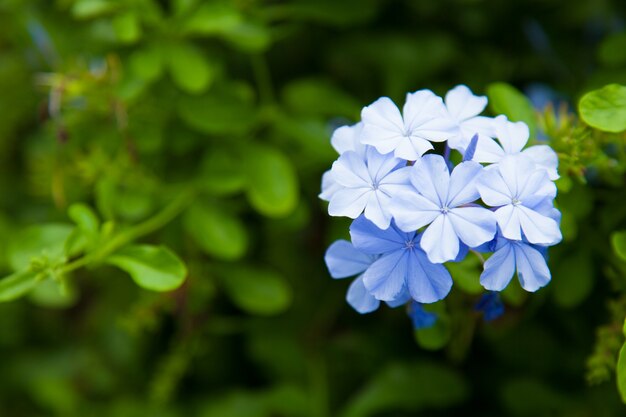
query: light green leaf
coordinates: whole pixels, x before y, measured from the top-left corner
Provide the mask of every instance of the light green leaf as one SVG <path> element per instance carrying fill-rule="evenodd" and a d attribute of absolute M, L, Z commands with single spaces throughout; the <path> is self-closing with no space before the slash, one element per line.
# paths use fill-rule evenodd
<path fill-rule="evenodd" d="M 223 94 L 208 95 L 202 96 L 186 96 L 181 98 L 178 104 L 178 113 L 182 120 L 191 127 L 201 132 L 211 134 L 239 134 L 244 133 L 249 130 L 255 118 L 255 110 L 251 103 L 236 94 L 223 93 Z"/>
<path fill-rule="evenodd" d="M 244 189 L 246 180 L 240 161 L 236 153 L 228 149 L 219 147 L 213 147 L 206 152 L 202 161 L 200 172 L 198 179 L 201 189 L 216 195 L 226 195 L 236 193 Z"/>
<path fill-rule="evenodd" d="M 611 236 L 611 243 L 614 251 L 617 255 L 620 258 L 624 261 L 626 261 L 626 230 L 622 231 L 614 232 Z"/>
<path fill-rule="evenodd" d="M 331 83 L 323 79 L 300 79 L 287 84 L 282 91 L 283 100 L 289 109 L 298 113 L 306 115 L 316 114 L 334 117 L 343 116 L 352 118 L 358 116 L 360 112 L 360 105 L 355 99 Z"/>
<path fill-rule="evenodd" d="M 514 87 L 506 83 L 498 82 L 490 84 L 487 88 L 487 92 L 490 107 L 496 115 L 502 114 L 506 115 L 509 120 L 514 121 L 522 121 L 526 123 L 530 130 L 531 138 L 536 130 L 536 121 L 535 112 L 531 103 L 527 97 Z"/>
<path fill-rule="evenodd" d="M 115 16 L 112 21 L 112 25 L 117 38 L 121 43 L 134 43 L 141 37 L 142 31 L 139 20 L 136 14 L 132 12 L 126 12 Z"/>
<path fill-rule="evenodd" d="M 469 294 L 477 295 L 483 293 L 483 288 L 480 284 L 480 275 L 483 269 L 482 264 L 477 256 L 471 253 L 459 262 L 447 262 L 446 267 L 450 272 L 455 284 L 465 292 Z"/>
<path fill-rule="evenodd" d="M 60 309 L 72 307 L 78 300 L 78 293 L 74 287 L 65 282 L 62 284 L 56 280 L 48 279 L 39 283 L 29 294 L 29 300 L 37 305 L 48 308 L 58 308 Z"/>
<path fill-rule="evenodd" d="M 68 215 L 84 233 L 94 237 L 99 234 L 100 222 L 97 216 L 90 207 L 82 203 L 75 203 L 70 206 L 68 210 Z"/>
<path fill-rule="evenodd" d="M 111 0 L 78 0 L 73 5 L 71 10 L 74 17 L 81 19 L 88 19 L 104 15 L 112 12 L 120 6 Z"/>
<path fill-rule="evenodd" d="M 205 205 L 196 204 L 189 209 L 184 218 L 184 224 L 187 231 L 201 248 L 208 254 L 226 260 L 235 260 L 241 258 L 245 253 L 248 243 L 248 237 L 246 229 L 243 223 L 233 214 L 217 207 Z"/>
<path fill-rule="evenodd" d="M 425 306 L 426 310 L 437 314 L 437 320 L 434 325 L 428 328 L 420 329 L 414 331 L 415 338 L 419 346 L 427 350 L 438 350 L 444 348 L 448 343 L 452 334 L 451 332 L 450 319 L 445 309 L 445 302 L 439 302 Z"/>
<path fill-rule="evenodd" d="M 626 344 L 624 344 L 620 350 L 616 367 L 617 381 L 617 385 L 622 401 L 622 402 L 626 403 Z"/>
<path fill-rule="evenodd" d="M 212 64 L 201 50 L 195 46 L 189 43 L 178 43 L 167 46 L 165 56 L 171 76 L 176 85 L 184 91 L 193 94 L 198 94 L 206 90 L 212 82 L 215 76 L 215 70 Z"/>
<path fill-rule="evenodd" d="M 297 205 L 299 197 L 298 180 L 293 166 L 289 159 L 275 149 L 264 146 L 255 146 L 246 155 L 246 160 L 244 164 L 247 174 L 247 197 L 253 207 L 260 213 L 270 217 L 283 217 L 291 213 Z"/>
<path fill-rule="evenodd" d="M 239 12 L 230 3 L 212 2 L 203 3 L 203 4 L 195 10 L 188 20 L 183 24 L 182 29 L 185 33 L 195 35 L 211 35 L 224 34 L 236 29 L 242 22 L 242 18 Z"/>
<path fill-rule="evenodd" d="M 140 286 L 147 289 L 155 291 L 170 291 L 176 289 L 184 282 L 187 272 L 186 266 L 175 253 L 163 246 L 141 245 L 131 245 L 115 253 L 107 258 L 105 262 L 116 266 L 129 273 L 135 282 Z"/>
<path fill-rule="evenodd" d="M 245 52 L 261 52 L 267 49 L 271 42 L 271 36 L 269 30 L 261 24 L 247 21 L 249 22 L 243 22 L 231 28 L 222 34 L 223 38 L 239 49 Z"/>
<path fill-rule="evenodd" d="M 64 262 L 65 258 L 65 247 L 66 241 L 74 229 L 72 225 L 51 223 L 46 224 L 31 226 L 22 230 L 14 237 L 13 237 L 8 249 L 8 260 L 11 267 L 17 271 L 28 268 L 31 262 L 35 258 L 44 257 L 50 264 Z"/>
<path fill-rule="evenodd" d="M 593 127 L 600 130 L 610 132 L 621 132 L 626 130 L 626 86 L 615 84 L 610 84 L 600 89 L 589 92 L 582 97 L 579 103 L 579 113 L 584 122 Z"/>
<path fill-rule="evenodd" d="M 0 279 L 0 302 L 10 301 L 20 297 L 32 290 L 36 285 L 38 280 L 37 277 L 38 273 L 27 270 L 17 272 L 4 278 Z"/>
<path fill-rule="evenodd" d="M 160 78 L 163 72 L 163 58 L 160 49 L 156 46 L 149 46 L 142 49 L 139 49 L 130 56 L 130 67 L 133 73 L 138 77 L 146 81 L 154 81 Z"/>
<path fill-rule="evenodd" d="M 222 274 L 224 286 L 233 302 L 240 308 L 252 314 L 263 315 L 274 315 L 283 312 L 290 306 L 292 299 L 292 291 L 290 287 L 283 277 L 274 272 L 265 269 L 249 267 L 232 266 L 224 270 Z"/>

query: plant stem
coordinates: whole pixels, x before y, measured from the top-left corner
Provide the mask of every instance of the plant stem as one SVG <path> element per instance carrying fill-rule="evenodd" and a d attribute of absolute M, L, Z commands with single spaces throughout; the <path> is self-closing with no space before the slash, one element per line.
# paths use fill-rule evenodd
<path fill-rule="evenodd" d="M 85 255 L 67 264 L 61 268 L 59 272 L 63 274 L 73 271 L 94 262 L 98 262 L 118 249 L 135 240 L 141 237 L 149 234 L 163 227 L 175 218 L 187 207 L 192 203 L 195 198 L 195 192 L 188 190 L 178 195 L 174 200 L 161 211 L 152 217 L 143 222 L 124 231 L 114 237 L 99 249 L 91 253 Z"/>

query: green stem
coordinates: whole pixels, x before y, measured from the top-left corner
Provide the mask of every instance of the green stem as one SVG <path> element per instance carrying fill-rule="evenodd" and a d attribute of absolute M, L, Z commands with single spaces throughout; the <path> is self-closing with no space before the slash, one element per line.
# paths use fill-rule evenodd
<path fill-rule="evenodd" d="M 149 234 L 163 227 L 175 218 L 186 208 L 192 203 L 195 198 L 195 192 L 188 190 L 179 195 L 168 205 L 161 211 L 147 220 L 122 232 L 116 236 L 99 249 L 67 264 L 60 269 L 60 274 L 65 274 L 95 262 L 99 262 L 104 258 L 127 244 L 139 238 Z"/>

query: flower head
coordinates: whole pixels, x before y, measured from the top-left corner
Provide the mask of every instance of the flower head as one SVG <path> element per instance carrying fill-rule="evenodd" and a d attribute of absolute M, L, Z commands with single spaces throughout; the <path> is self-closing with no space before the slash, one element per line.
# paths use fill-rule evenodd
<path fill-rule="evenodd" d="M 404 231 L 413 231 L 428 225 L 421 240 L 421 245 L 431 262 L 440 263 L 455 259 L 458 255 L 461 241 L 470 247 L 475 247 L 493 239 L 496 231 L 496 219 L 491 211 L 482 207 L 469 204 L 477 200 L 479 196 L 475 183 L 476 179 L 483 170 L 480 164 L 470 161 L 461 163 L 450 173 L 444 159 L 438 155 L 426 155 L 415 163 L 410 172 L 410 181 L 415 188 L 398 192 L 392 202 L 391 211 L 399 228 Z"/>
<path fill-rule="evenodd" d="M 442 99 L 429 90 L 420 90 L 414 93 L 408 93 L 402 114 L 395 104 L 387 97 L 381 98 L 362 110 L 362 120 L 364 124 L 362 134 L 362 143 L 374 146 L 380 153 L 385 154 L 393 153 L 396 157 L 412 161 L 416 160 L 426 152 L 434 148 L 430 142 L 442 142 L 456 135 L 458 129 L 455 123 L 447 117 L 446 111 Z"/>

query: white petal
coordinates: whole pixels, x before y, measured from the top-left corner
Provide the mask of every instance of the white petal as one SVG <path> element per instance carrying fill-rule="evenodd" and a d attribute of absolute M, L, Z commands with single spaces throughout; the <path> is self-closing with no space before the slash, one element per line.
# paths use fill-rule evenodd
<path fill-rule="evenodd" d="M 450 177 L 449 171 L 444 159 L 438 155 L 427 155 L 415 162 L 411 174 L 410 179 L 417 191 L 429 200 L 438 205 L 438 207 L 443 208 L 447 200 Z"/>
<path fill-rule="evenodd" d="M 484 163 L 495 163 L 501 160 L 505 155 L 504 151 L 500 145 L 494 140 L 490 137 L 483 135 L 479 135 L 479 137 L 477 145 L 476 150 L 472 159 L 477 162 Z"/>
<path fill-rule="evenodd" d="M 515 269 L 515 258 L 511 243 L 507 243 L 500 248 L 484 263 L 484 270 L 480 277 L 480 284 L 486 289 L 492 291 L 500 291 L 504 290 L 512 279 Z"/>
<path fill-rule="evenodd" d="M 439 207 L 413 190 L 411 191 L 402 191 L 397 193 L 391 201 L 390 210 L 395 220 L 397 226 L 402 230 L 407 232 L 414 231 L 432 222 L 435 218 L 441 214 Z"/>
<path fill-rule="evenodd" d="M 321 199 L 325 201 L 330 201 L 334 193 L 338 190 L 344 187 L 340 185 L 334 180 L 331 170 L 327 170 L 322 176 L 321 193 L 317 196 Z"/>
<path fill-rule="evenodd" d="M 331 144 L 333 147 L 340 155 L 348 151 L 353 151 L 363 157 L 366 146 L 360 143 L 360 138 L 363 126 L 362 121 L 351 126 L 341 126 L 334 131 L 331 137 Z"/>
<path fill-rule="evenodd" d="M 474 248 L 493 239 L 497 230 L 496 225 L 496 218 L 493 212 L 487 209 L 480 207 L 459 207 L 451 210 L 448 215 L 456 233 L 460 240 L 471 248 Z"/>
<path fill-rule="evenodd" d="M 494 207 L 502 206 L 511 203 L 513 196 L 509 188 L 500 174 L 498 169 L 485 169 L 476 180 L 476 186 L 482 200 L 488 205 Z"/>
<path fill-rule="evenodd" d="M 502 159 L 498 164 L 498 168 L 502 177 L 513 197 L 519 197 L 520 192 L 527 181 L 529 175 L 535 171 L 536 167 L 532 161 L 527 157 L 518 153 L 517 155 L 509 155 Z"/>
<path fill-rule="evenodd" d="M 425 153 L 430 150 L 434 149 L 431 143 L 424 139 L 411 135 L 410 137 L 406 137 L 401 140 L 395 150 L 394 155 L 398 158 L 400 158 L 411 161 L 414 161 L 418 159 Z"/>
<path fill-rule="evenodd" d="M 495 215 L 497 220 L 497 223 L 500 227 L 503 236 L 508 239 L 515 240 L 520 240 L 522 239 L 520 227 L 519 210 L 520 212 L 519 206 L 513 206 L 512 204 L 508 204 L 495 211 Z"/>
<path fill-rule="evenodd" d="M 377 183 L 395 168 L 406 164 L 406 162 L 389 154 L 385 155 L 380 154 L 374 147 L 369 146 L 366 152 L 368 175 L 373 181 Z"/>
<path fill-rule="evenodd" d="M 476 185 L 476 178 L 483 172 L 483 167 L 478 163 L 471 161 L 463 162 L 456 166 L 450 175 L 450 180 L 447 201 L 447 207 L 454 207 L 476 201 L 480 197 Z"/>
<path fill-rule="evenodd" d="M 390 226 L 391 220 L 391 213 L 389 212 L 389 208 L 391 199 L 379 190 L 369 193 L 369 199 L 365 208 L 364 214 L 366 218 L 374 223 L 378 227 L 381 229 L 386 229 Z"/>
<path fill-rule="evenodd" d="M 420 90 L 413 93 L 407 94 L 406 102 L 403 108 L 403 112 L 405 131 L 409 133 L 412 139 L 417 139 L 419 138 L 439 142 L 444 141 L 458 134 L 458 124 L 449 118 L 442 99 L 429 90 Z"/>
<path fill-rule="evenodd" d="M 348 151 L 339 157 L 333 164 L 331 170 L 333 176 L 336 182 L 345 187 L 354 188 L 369 186 L 373 183 L 372 182 L 364 160 L 354 152 Z"/>
<path fill-rule="evenodd" d="M 459 124 L 462 131 L 471 137 L 472 136 L 477 133 L 491 138 L 495 137 L 495 133 L 494 118 L 482 116 L 476 116 L 463 121 Z"/>
<path fill-rule="evenodd" d="M 368 292 L 363 283 L 363 276 L 361 275 L 352 282 L 348 290 L 346 297 L 347 302 L 359 313 L 364 314 L 372 312 L 378 309 L 381 302 Z"/>
<path fill-rule="evenodd" d="M 537 166 L 546 170 L 550 180 L 554 181 L 560 177 L 557 170 L 558 166 L 558 157 L 555 151 L 549 145 L 534 145 L 522 151 L 522 154 L 529 156 Z"/>
<path fill-rule="evenodd" d="M 363 281 L 366 288 L 373 296 L 379 300 L 386 301 L 393 301 L 403 289 L 407 270 L 408 250 L 400 249 L 383 256 L 376 261 L 367 269 L 363 275 Z"/>
<path fill-rule="evenodd" d="M 526 176 L 526 180 L 523 186 L 520 190 L 518 198 L 522 201 L 524 206 L 531 207 L 537 204 L 537 203 L 546 199 L 555 199 L 557 191 L 555 184 L 550 180 L 546 171 L 541 169 L 538 169 Z"/>
<path fill-rule="evenodd" d="M 467 86 L 463 85 L 458 85 L 447 93 L 445 97 L 445 103 L 448 111 L 452 117 L 458 121 L 462 121 L 478 115 L 484 110 L 488 101 L 486 96 L 475 96 Z"/>
<path fill-rule="evenodd" d="M 523 149 L 527 142 L 529 137 L 529 127 L 523 122 L 512 122 L 507 119 L 506 116 L 500 115 L 495 118 L 494 126 L 495 128 L 495 134 L 506 154 L 514 154 L 519 152 Z"/>
<path fill-rule="evenodd" d="M 361 115 L 364 126 L 361 135 L 361 142 L 375 146 L 379 152 L 386 154 L 393 151 L 404 137 L 404 123 L 399 110 L 395 104 L 387 97 L 383 97 L 363 109 Z"/>
<path fill-rule="evenodd" d="M 369 188 L 345 188 L 334 192 L 329 203 L 328 211 L 331 216 L 344 216 L 355 219 L 362 213 L 368 203 L 369 195 L 373 191 Z"/>
<path fill-rule="evenodd" d="M 539 244 L 550 245 L 558 243 L 562 238 L 558 223 L 554 219 L 540 214 L 526 207 L 520 206 L 518 207 L 519 215 L 519 221 L 523 232 L 529 242 L 535 244 Z"/>
<path fill-rule="evenodd" d="M 455 259 L 459 251 L 459 239 L 447 215 L 441 214 L 425 229 L 420 243 L 422 248 L 426 253 L 430 261 L 434 263 L 441 263 Z"/>
<path fill-rule="evenodd" d="M 537 250 L 529 245 L 523 244 L 516 244 L 514 247 L 518 277 L 522 288 L 529 292 L 533 292 L 544 286 L 550 281 L 551 277 L 550 271 L 542 254 Z"/>

